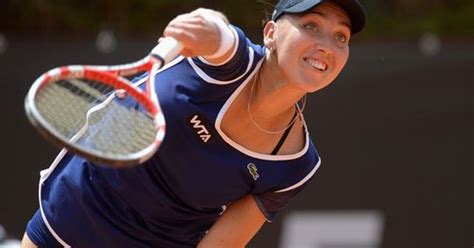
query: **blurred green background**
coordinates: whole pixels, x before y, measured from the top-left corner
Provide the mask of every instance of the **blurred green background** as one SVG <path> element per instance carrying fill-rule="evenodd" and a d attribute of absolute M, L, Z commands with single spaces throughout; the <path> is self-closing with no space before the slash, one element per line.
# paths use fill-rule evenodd
<path fill-rule="evenodd" d="M 242 27 L 251 35 L 257 38 L 260 33 L 261 22 L 272 9 L 273 1 L 267 0 L 183 0 L 179 1 L 163 0 L 103 0 L 99 1 L 91 0 L 3 0 L 0 4 L 2 11 L 0 18 L 0 30 L 7 33 L 64 36 L 81 36 L 94 35 L 103 28 L 109 28 L 121 35 L 137 37 L 153 37 L 157 36 L 169 20 L 178 14 L 187 12 L 198 7 L 209 7 L 220 10 L 226 14 L 232 22 Z M 374 39 L 399 37 L 406 38 L 413 38 L 424 32 L 429 32 L 453 38 L 466 37 L 474 38 L 474 1 L 470 0 L 368 0 L 363 1 L 368 13 L 368 27 L 357 39 Z"/>

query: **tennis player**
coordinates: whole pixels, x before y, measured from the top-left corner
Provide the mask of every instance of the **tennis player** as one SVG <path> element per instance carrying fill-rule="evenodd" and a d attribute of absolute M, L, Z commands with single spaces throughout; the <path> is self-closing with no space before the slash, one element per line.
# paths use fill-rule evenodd
<path fill-rule="evenodd" d="M 185 46 L 182 54 L 155 75 L 157 83 L 156 89 L 167 124 L 166 137 L 158 152 L 148 161 L 139 166 L 126 169 L 116 169 L 93 164 L 79 156 L 68 154 L 58 157 L 50 168 L 42 172 L 39 186 L 40 208 L 28 224 L 22 247 L 244 247 L 265 222 L 273 220 L 276 213 L 307 185 L 322 162 L 311 140 L 302 113 L 303 104 L 298 104 L 305 95 L 319 90 L 330 84 L 340 73 L 348 59 L 350 37 L 363 29 L 365 21 L 364 11 L 357 0 L 320 1 L 316 0 L 280 0 L 276 6 L 270 21 L 264 26 L 264 46 L 253 44 L 240 29 L 229 24 L 222 14 L 213 10 L 201 9 L 179 16 L 172 20 L 164 31 L 164 36 L 174 37 Z M 136 81 L 144 81 L 148 75 L 144 75 Z"/>

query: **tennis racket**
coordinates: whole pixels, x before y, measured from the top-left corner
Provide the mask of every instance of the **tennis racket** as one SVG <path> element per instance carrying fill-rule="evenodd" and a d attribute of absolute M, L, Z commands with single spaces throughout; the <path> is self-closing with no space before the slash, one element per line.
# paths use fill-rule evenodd
<path fill-rule="evenodd" d="M 158 149 L 165 136 L 165 120 L 161 110 L 155 90 L 155 74 L 161 67 L 175 58 L 182 49 L 182 45 L 174 39 L 168 37 L 163 39 L 152 51 L 149 55 L 139 61 L 128 64 L 109 66 L 72 65 L 55 68 L 41 75 L 32 85 L 25 99 L 25 106 L 27 117 L 42 136 L 52 143 L 71 152 L 82 156 L 95 163 L 116 167 L 126 167 L 139 164 L 150 158 Z M 144 90 L 130 81 L 137 76 L 147 73 Z"/>

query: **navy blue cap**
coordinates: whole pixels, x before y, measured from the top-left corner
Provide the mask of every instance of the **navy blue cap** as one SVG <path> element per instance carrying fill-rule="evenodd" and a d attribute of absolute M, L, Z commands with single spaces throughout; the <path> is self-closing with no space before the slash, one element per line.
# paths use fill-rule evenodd
<path fill-rule="evenodd" d="M 351 23 L 351 33 L 354 34 L 360 32 L 364 28 L 365 24 L 365 12 L 362 6 L 358 0 L 330 0 L 338 5 L 344 10 L 346 11 L 349 16 Z M 280 0 L 277 4 L 272 14 L 272 20 L 275 21 L 282 15 L 286 13 L 302 13 L 316 6 L 325 0 Z"/>

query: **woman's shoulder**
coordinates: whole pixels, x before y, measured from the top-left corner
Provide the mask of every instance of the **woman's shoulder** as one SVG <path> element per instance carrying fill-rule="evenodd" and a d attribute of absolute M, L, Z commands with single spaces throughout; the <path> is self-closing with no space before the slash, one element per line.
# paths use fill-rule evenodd
<path fill-rule="evenodd" d="M 246 47 L 249 51 L 253 52 L 254 57 L 258 60 L 259 60 L 265 57 L 266 49 L 265 47 L 258 42 L 256 42 L 243 31 L 240 27 L 233 25 L 231 25 L 237 36 L 240 43 Z"/>

